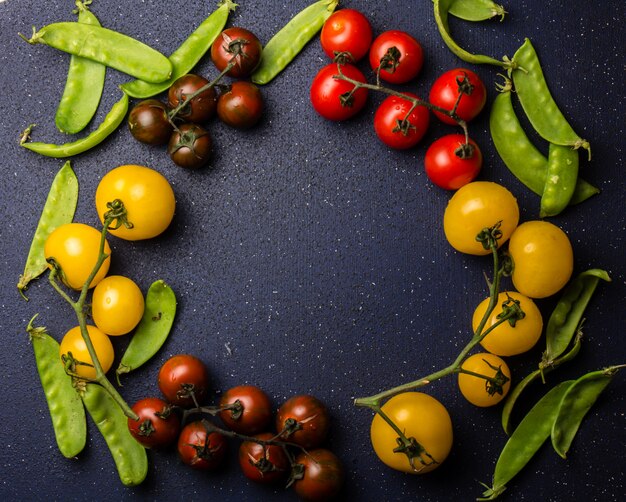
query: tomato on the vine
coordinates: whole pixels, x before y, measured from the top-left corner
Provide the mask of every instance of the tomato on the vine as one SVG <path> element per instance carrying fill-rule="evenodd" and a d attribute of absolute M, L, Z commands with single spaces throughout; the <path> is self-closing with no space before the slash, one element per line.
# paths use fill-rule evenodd
<path fill-rule="evenodd" d="M 419 392 L 405 392 L 391 398 L 383 404 L 382 410 L 399 428 L 409 441 L 414 440 L 417 444 L 414 449 L 410 449 L 406 452 L 398 451 L 398 434 L 379 414 L 375 415 L 371 425 L 370 437 L 375 452 L 381 461 L 392 468 L 403 472 L 415 474 L 423 474 L 431 471 L 438 467 L 448 456 L 452 447 L 453 439 L 453 432 L 451 418 L 445 407 L 435 398 L 427 394 Z"/>
<path fill-rule="evenodd" d="M 457 68 L 444 73 L 436 79 L 431 88 L 429 98 L 430 103 L 445 110 L 452 111 L 457 102 L 456 114 L 463 120 L 467 122 L 475 118 L 483 110 L 487 97 L 487 92 L 484 84 L 478 75 L 470 70 L 462 68 Z M 453 125 L 457 122 L 448 115 L 435 110 L 435 115 L 444 123 Z"/>
<path fill-rule="evenodd" d="M 159 398 L 153 397 L 138 400 L 131 408 L 138 416 L 138 420 L 128 418 L 128 427 L 130 432 L 137 441 L 147 448 L 164 448 L 172 444 L 177 440 L 180 429 L 180 419 L 169 404 Z"/>
<path fill-rule="evenodd" d="M 232 388 L 226 391 L 222 396 L 219 404 L 220 408 L 226 408 L 219 412 L 220 419 L 232 430 L 242 434 L 252 435 L 261 432 L 267 428 L 271 422 L 272 416 L 272 407 L 270 399 L 264 391 L 256 386 L 248 385 L 240 385 Z"/>
<path fill-rule="evenodd" d="M 263 98 L 260 90 L 257 86 L 250 82 L 244 81 L 235 81 L 227 86 L 221 93 L 217 102 L 217 113 L 220 120 L 230 126 L 239 129 L 247 129 L 257 124 L 262 115 L 264 104 Z"/>
<path fill-rule="evenodd" d="M 64 357 L 69 357 L 70 352 L 75 364 L 71 364 L 71 371 L 81 377 L 89 379 L 96 379 L 96 371 L 88 349 L 83 337 L 79 325 L 66 332 L 60 344 L 59 353 L 62 359 Z M 95 351 L 98 360 L 105 374 L 111 368 L 114 358 L 114 348 L 108 336 L 96 327 L 91 325 L 87 325 L 87 330 Z"/>
<path fill-rule="evenodd" d="M 422 46 L 415 38 L 405 32 L 397 30 L 389 30 L 378 35 L 372 43 L 369 54 L 370 67 L 375 71 L 379 71 L 380 79 L 393 84 L 404 84 L 417 77 L 423 65 L 424 58 Z"/>
<path fill-rule="evenodd" d="M 479 146 L 469 137 L 467 143 L 464 134 L 450 134 L 437 139 L 427 149 L 424 160 L 425 171 L 430 180 L 436 185 L 447 190 L 456 190 L 474 180 L 481 170 L 483 159 Z"/>
<path fill-rule="evenodd" d="M 408 149 L 419 143 L 428 129 L 430 118 L 429 110 L 424 105 L 419 105 L 413 108 L 413 103 L 409 100 L 391 94 L 377 108 L 374 118 L 374 126 L 376 134 L 383 143 L 394 149 Z M 411 98 L 420 99 L 417 95 L 410 93 L 404 93 Z"/>
<path fill-rule="evenodd" d="M 168 110 L 165 104 L 156 99 L 148 99 L 140 102 L 132 108 L 129 114 L 128 121 L 129 130 L 134 138 L 143 143 L 151 145 L 163 145 L 167 143 L 173 131 L 173 126 L 168 117 Z"/>
<path fill-rule="evenodd" d="M 342 73 L 347 77 L 362 83 L 366 83 L 366 79 L 360 70 L 350 64 L 331 63 L 320 70 L 315 77 L 310 88 L 310 99 L 315 110 L 323 117 L 329 120 L 337 121 L 346 120 L 352 117 L 362 110 L 366 104 L 368 92 L 366 88 L 360 88 L 354 91 L 354 84 L 333 77 Z"/>
<path fill-rule="evenodd" d="M 370 23 L 366 16 L 356 9 L 346 9 L 337 10 L 327 19 L 322 28 L 320 38 L 322 49 L 329 58 L 334 59 L 337 54 L 349 53 L 352 62 L 358 62 L 367 54 L 372 42 L 373 35 Z"/>
<path fill-rule="evenodd" d="M 300 466 L 301 472 L 301 477 L 294 476 L 295 480 L 293 484 L 293 487 L 297 495 L 303 500 L 311 502 L 332 500 L 339 494 L 343 486 L 345 478 L 345 473 L 343 465 L 337 456 L 329 450 L 322 448 L 299 453 L 295 460 L 296 466 Z"/>
<path fill-rule="evenodd" d="M 104 278 L 94 289 L 92 297 L 92 315 L 95 325 L 108 335 L 114 336 L 127 334 L 137 326 L 144 313 L 145 304 L 142 292 L 135 282 L 125 276 L 113 275 Z"/>
<path fill-rule="evenodd" d="M 461 369 L 475 374 L 463 373 L 462 371 L 458 376 L 458 386 L 463 396 L 471 403 L 480 407 L 488 407 L 498 404 L 507 394 L 509 390 L 511 374 L 508 366 L 499 356 L 489 353 L 477 353 L 466 359 L 461 365 Z M 482 375 L 496 380 L 496 382 L 491 382 L 480 376 L 475 375 Z"/>
<path fill-rule="evenodd" d="M 207 368 L 203 362 L 194 356 L 187 354 L 180 354 L 172 357 L 165 362 L 161 367 L 158 374 L 158 384 L 159 388 L 168 401 L 173 404 L 183 407 L 194 406 L 196 402 L 200 405 L 208 392 L 208 384 L 209 380 Z"/>
<path fill-rule="evenodd" d="M 285 451 L 280 445 L 274 444 L 263 444 L 256 441 L 246 440 L 241 443 L 239 448 L 238 457 L 239 463 L 243 473 L 250 480 L 258 483 L 267 484 L 273 483 L 285 478 L 290 470 L 290 463 Z M 265 432 L 253 436 L 253 439 L 257 439 L 263 441 L 269 441 L 274 439 L 274 434 L 269 432 Z"/>
<path fill-rule="evenodd" d="M 184 463 L 195 469 L 202 470 L 214 470 L 222 464 L 227 450 L 227 442 L 225 437 L 218 432 L 210 430 L 208 424 L 201 420 L 191 422 L 184 426 L 180 434 L 177 447 L 179 456 Z"/>
<path fill-rule="evenodd" d="M 180 110 L 176 116 L 190 122 L 198 123 L 202 123 L 207 121 L 215 115 L 217 103 L 217 96 L 214 87 L 209 87 L 187 102 Z M 200 75 L 192 74 L 187 74 L 178 78 L 170 87 L 168 91 L 168 106 L 173 109 L 177 107 L 182 103 L 190 96 L 209 84 L 208 80 Z"/>
<path fill-rule="evenodd" d="M 276 416 L 276 429 L 282 439 L 298 444 L 305 448 L 314 448 L 320 446 L 326 439 L 330 426 L 330 415 L 325 405 L 316 397 L 309 395 L 299 395 L 291 398 L 281 405 Z"/>
<path fill-rule="evenodd" d="M 223 30 L 211 46 L 211 59 L 216 67 L 220 72 L 226 69 L 232 60 L 233 66 L 225 73 L 231 77 L 242 78 L 249 76 L 259 64 L 262 51 L 262 46 L 258 38 L 251 32 L 245 28 L 237 27 L 233 27 Z"/>
<path fill-rule="evenodd" d="M 213 146 L 212 138 L 207 130 L 193 123 L 184 123 L 177 128 L 172 135 L 168 144 L 168 153 L 175 164 L 181 167 L 191 169 L 197 169 L 208 164 L 212 156 Z"/>

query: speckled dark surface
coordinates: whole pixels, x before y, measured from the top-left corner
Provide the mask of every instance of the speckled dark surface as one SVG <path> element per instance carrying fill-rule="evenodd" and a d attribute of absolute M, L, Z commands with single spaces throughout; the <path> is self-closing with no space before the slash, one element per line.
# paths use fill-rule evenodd
<path fill-rule="evenodd" d="M 81 188 L 76 220 L 97 225 L 92 195 L 100 178 L 117 164 L 136 163 L 155 167 L 171 181 L 177 195 L 177 213 L 171 228 L 155 241 L 131 243 L 112 238 L 112 272 L 131 275 L 145 290 L 158 277 L 167 280 L 179 295 L 179 313 L 171 338 L 152 362 L 126 380 L 122 392 L 129 402 L 157 393 L 156 372 L 166 357 L 179 352 L 193 352 L 208 364 L 216 394 L 236 384 L 251 383 L 264 387 L 276 405 L 295 393 L 314 393 L 327 403 L 334 417 L 331 444 L 349 471 L 342 500 L 470 500 L 481 493 L 480 481 L 487 482 L 505 438 L 499 426 L 499 409 L 475 409 L 460 397 L 452 379 L 440 381 L 428 390 L 446 404 L 454 421 L 455 447 L 445 464 L 427 477 L 403 475 L 385 468 L 375 457 L 369 443 L 370 412 L 353 407 L 352 400 L 407 381 L 448 364 L 468 340 L 472 310 L 485 294 L 483 276 L 491 260 L 464 256 L 452 251 L 442 235 L 442 214 L 450 194 L 431 186 L 423 171 L 423 155 L 429 142 L 452 129 L 434 122 L 422 145 L 409 152 L 390 151 L 376 140 L 370 121 L 381 96 L 371 95 L 367 110 L 354 120 L 341 124 L 326 122 L 314 114 L 307 97 L 310 80 L 326 61 L 316 39 L 280 77 L 263 89 L 268 112 L 255 130 L 238 134 L 217 123 L 210 126 L 217 148 L 212 169 L 188 173 L 172 164 L 162 149 L 137 144 L 124 126 L 99 147 L 72 160 Z M 63 88 L 69 56 L 46 47 L 26 45 L 16 34 L 56 21 L 72 19 L 72 1 L 7 0 L 0 3 L 0 135 L 2 139 L 0 290 L 0 376 L 3 406 L 0 430 L 0 497 L 7 500 L 294 500 L 294 493 L 249 485 L 238 470 L 233 447 L 226 469 L 209 474 L 184 469 L 174 453 L 150 454 L 150 472 L 143 486 L 123 488 L 101 437 L 90 424 L 88 448 L 74 461 L 58 454 L 25 327 L 34 312 L 58 339 L 72 323 L 68 308 L 43 279 L 33 283 L 26 303 L 15 289 L 48 188 L 63 160 L 42 157 L 18 147 L 19 132 L 34 122 L 36 140 L 63 141 L 53 124 L 54 110 Z M 539 52 L 551 90 L 575 129 L 592 142 L 594 159 L 583 164 L 584 177 L 601 188 L 602 194 L 552 220 L 566 230 L 574 246 L 576 272 L 595 266 L 609 270 L 614 282 L 600 287 L 586 314 L 584 347 L 576 362 L 558 372 L 552 382 L 608 365 L 626 362 L 624 327 L 626 323 L 624 141 L 624 2 L 611 0 L 598 7 L 584 0 L 556 1 L 525 0 L 504 2 L 511 15 L 504 21 L 475 25 L 452 22 L 456 38 L 465 46 L 494 56 L 511 55 L 528 35 Z M 611 384 L 581 428 L 569 460 L 564 461 L 546 447 L 512 484 L 501 500 L 624 500 L 625 380 L 623 373 Z M 95 0 L 92 9 L 104 25 L 136 37 L 169 54 L 214 7 L 214 0 L 168 2 Z M 345 0 L 343 6 L 358 8 L 370 17 L 375 33 L 394 28 L 412 32 L 423 44 L 427 60 L 420 78 L 409 87 L 424 96 L 438 73 L 462 64 L 444 46 L 436 30 L 429 0 Z M 536 218 L 539 200 L 508 173 L 489 140 L 486 111 L 470 129 L 486 156 L 481 178 L 503 183 L 516 195 L 524 220 Z M 229 23 L 253 29 L 263 42 L 309 1 L 243 1 Z M 128 78 L 110 70 L 97 123 L 119 97 L 117 86 Z M 524 376 L 541 356 L 540 349 L 509 361 L 515 375 Z M 495 68 L 473 67 L 485 80 L 494 99 Z M 217 72 L 205 58 L 197 70 L 212 76 Z M 555 300 L 538 302 L 547 317 Z M 115 340 L 120 350 L 127 341 Z"/>

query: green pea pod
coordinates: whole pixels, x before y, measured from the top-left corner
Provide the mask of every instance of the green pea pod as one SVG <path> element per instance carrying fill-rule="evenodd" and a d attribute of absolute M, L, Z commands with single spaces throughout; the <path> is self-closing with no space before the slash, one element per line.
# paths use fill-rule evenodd
<path fill-rule="evenodd" d="M 68 160 L 57 173 L 51 185 L 38 223 L 33 237 L 23 272 L 19 279 L 17 288 L 25 299 L 24 292 L 30 282 L 44 272 L 47 268 L 47 263 L 44 254 L 44 245 L 47 238 L 57 227 L 66 223 L 70 223 L 73 219 L 78 199 L 78 180 Z"/>
<path fill-rule="evenodd" d="M 512 77 L 518 98 L 530 122 L 539 135 L 549 142 L 558 145 L 569 146 L 577 149 L 581 147 L 587 150 L 590 158 L 591 150 L 589 143 L 578 135 L 567 121 L 550 92 L 542 70 L 539 58 L 530 40 L 526 38 L 524 44 L 518 49 L 513 58 L 518 68 L 512 71 Z"/>
<path fill-rule="evenodd" d="M 584 418 L 598 398 L 610 382 L 620 366 L 613 366 L 602 370 L 591 372 L 577 379 L 562 397 L 556 418 L 552 425 L 551 438 L 554 449 L 562 458 L 566 457 L 574 438 Z"/>
<path fill-rule="evenodd" d="M 320 0 L 305 8 L 294 16 L 281 30 L 273 36 L 263 49 L 260 64 L 251 76 L 252 82 L 261 85 L 269 83 L 274 78 L 299 54 L 304 47 L 321 29 L 324 23 L 333 12 L 340 0 Z"/>
<path fill-rule="evenodd" d="M 73 458 L 82 451 L 86 443 L 86 421 L 84 409 L 80 398 L 73 385 L 71 376 L 67 375 L 59 357 L 59 343 L 49 335 L 44 327 L 36 327 L 32 326 L 34 316 L 27 328 L 33 346 L 37 368 L 48 406 L 58 447 L 61 453 L 67 458 Z"/>
<path fill-rule="evenodd" d="M 71 55 L 69 69 L 63 94 L 56 111 L 55 122 L 58 129 L 62 132 L 70 134 L 75 134 L 83 130 L 95 115 L 99 104 L 104 87 L 106 67 L 100 63 L 92 61 L 77 55 Z M 100 26 L 99 21 L 87 6 L 92 0 L 76 1 L 76 5 L 78 9 L 78 23 Z"/>
<path fill-rule="evenodd" d="M 28 142 L 31 127 L 25 131 L 20 142 L 21 146 L 35 152 L 45 156 L 59 158 L 70 157 L 85 152 L 103 142 L 108 136 L 114 132 L 124 119 L 128 110 L 129 98 L 125 93 L 120 100 L 114 104 L 109 112 L 97 129 L 85 137 L 72 142 L 59 145 L 39 142 Z"/>
<path fill-rule="evenodd" d="M 81 395 L 84 405 L 107 443 L 117 468 L 120 479 L 125 486 L 132 486 L 140 484 L 146 477 L 148 470 L 148 461 L 145 448 L 133 438 L 128 429 L 128 419 L 121 409 L 107 391 L 99 385 L 88 383 Z"/>
<path fill-rule="evenodd" d="M 136 329 L 116 371 L 117 376 L 131 371 L 142 365 L 157 353 L 166 340 L 172 327 L 176 311 L 176 298 L 172 288 L 162 280 L 158 280 L 151 285 L 146 296 L 144 315 Z"/>
<path fill-rule="evenodd" d="M 503 6 L 490 0 L 454 0 L 448 11 L 453 16 L 466 21 L 475 22 L 485 21 L 500 16 L 500 21 L 504 20 L 506 12 Z"/>
<path fill-rule="evenodd" d="M 206 18 L 196 29 L 169 57 L 173 69 L 171 77 L 162 83 L 151 83 L 140 80 L 136 80 L 121 85 L 122 90 L 131 97 L 142 99 L 152 97 L 166 90 L 180 77 L 190 72 L 209 49 L 226 24 L 230 13 L 238 6 L 231 0 L 220 0 L 217 9 Z"/>
<path fill-rule="evenodd" d="M 546 182 L 541 199 L 539 216 L 543 218 L 557 215 L 563 211 L 569 203 L 574 193 L 578 176 L 579 156 L 578 151 L 566 146 L 556 145 L 551 143 L 549 146 L 548 163 L 546 177 Z"/>
<path fill-rule="evenodd" d="M 564 395 L 573 384 L 573 379 L 559 384 L 546 393 L 533 407 L 523 419 L 507 441 L 496 463 L 492 483 L 478 500 L 493 500 L 503 493 L 506 488 L 506 484 L 514 478 L 530 460 L 550 436 L 553 424 L 559 411 L 559 405 Z"/>
<path fill-rule="evenodd" d="M 30 39 L 19 35 L 30 44 L 44 44 L 59 50 L 95 61 L 137 78 L 150 82 L 162 82 L 170 78 L 172 71 L 172 66 L 169 60 L 164 55 L 145 44 L 124 34 L 103 27 L 71 22 L 51 23 L 37 31 L 33 27 L 33 33 Z"/>

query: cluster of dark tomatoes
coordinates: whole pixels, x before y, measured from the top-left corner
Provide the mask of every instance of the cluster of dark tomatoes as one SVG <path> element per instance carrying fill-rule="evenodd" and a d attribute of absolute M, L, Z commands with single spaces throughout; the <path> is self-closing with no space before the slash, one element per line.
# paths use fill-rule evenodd
<path fill-rule="evenodd" d="M 181 354 L 170 358 L 161 367 L 158 374 L 158 386 L 165 399 L 152 397 L 139 400 L 132 408 L 139 418 L 135 420 L 129 418 L 128 425 L 131 434 L 145 447 L 157 449 L 168 448 L 175 444 L 181 461 L 198 470 L 214 470 L 223 464 L 227 453 L 229 440 L 239 441 L 238 458 L 243 474 L 252 481 L 265 484 L 283 483 L 293 489 L 300 498 L 313 501 L 331 499 L 341 491 L 344 479 L 344 469 L 338 457 L 325 446 L 330 428 L 330 415 L 326 406 L 316 397 L 309 395 L 297 395 L 284 402 L 275 413 L 270 398 L 262 389 L 251 385 L 236 386 L 224 392 L 216 406 L 203 406 L 209 395 L 209 376 L 205 364 L 193 355 Z"/>
<path fill-rule="evenodd" d="M 183 75 L 174 82 L 168 90 L 166 103 L 156 99 L 143 100 L 132 108 L 128 118 L 129 129 L 133 137 L 141 142 L 152 145 L 167 145 L 168 154 L 175 164 L 185 168 L 196 169 L 208 164 L 212 156 L 213 141 L 205 125 L 216 116 L 224 123 L 236 129 L 248 129 L 258 122 L 263 112 L 263 98 L 258 86 L 244 79 L 250 75 L 260 62 L 262 47 L 258 38 L 249 30 L 234 26 L 221 32 L 211 47 L 211 60 L 221 74 L 212 82 L 202 76 L 194 74 Z M 226 75 L 237 80 L 224 84 L 220 81 Z"/>
<path fill-rule="evenodd" d="M 431 86 L 428 101 L 422 101 L 416 94 L 409 92 L 400 93 L 382 86 L 381 82 L 392 84 L 406 84 L 418 77 L 424 62 L 424 52 L 419 41 L 405 31 L 393 30 L 385 31 L 374 38 L 370 22 L 361 12 L 353 9 L 341 9 L 332 14 L 323 26 L 320 39 L 323 50 L 334 61 L 321 69 L 313 79 L 310 90 L 310 98 L 314 109 L 324 118 L 335 121 L 347 120 L 359 113 L 366 106 L 369 89 L 374 89 L 389 94 L 377 107 L 374 117 L 374 132 L 384 144 L 393 149 L 410 149 L 421 141 L 429 127 L 431 110 L 440 121 L 456 126 L 460 121 L 469 122 L 480 113 L 486 102 L 486 88 L 478 75 L 468 69 L 458 68 L 442 73 Z M 434 141 L 425 153 L 425 170 L 431 181 L 442 189 L 455 190 L 475 179 L 482 166 L 482 155 L 478 145 L 465 134 L 448 134 Z M 367 56 L 372 71 L 376 73 L 376 84 L 369 85 L 363 73 L 356 65 Z"/>

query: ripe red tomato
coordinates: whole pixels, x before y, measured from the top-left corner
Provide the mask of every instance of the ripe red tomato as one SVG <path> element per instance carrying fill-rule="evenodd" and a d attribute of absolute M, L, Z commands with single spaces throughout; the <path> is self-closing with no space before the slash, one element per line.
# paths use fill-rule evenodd
<path fill-rule="evenodd" d="M 422 139 L 428 128 L 430 120 L 430 114 L 427 107 L 420 105 L 411 110 L 413 103 L 406 99 L 391 95 L 380 104 L 374 116 L 374 126 L 377 136 L 388 146 L 395 149 L 407 149 L 413 147 Z M 405 94 L 419 100 L 417 95 L 410 93 Z"/>
<path fill-rule="evenodd" d="M 307 395 L 299 395 L 293 397 L 288 400 L 279 408 L 276 418 L 276 429 L 284 440 L 295 443 L 305 448 L 315 448 L 321 445 L 327 437 L 330 426 L 330 417 L 327 409 L 321 401 L 313 396 Z"/>
<path fill-rule="evenodd" d="M 326 449 L 317 449 L 300 453 L 296 458 L 296 464 L 303 467 L 302 477 L 295 480 L 293 486 L 296 493 L 300 498 L 306 501 L 323 501 L 330 500 L 337 496 L 341 490 L 345 477 L 344 469 L 341 462 L 336 455 Z"/>
<path fill-rule="evenodd" d="M 480 77 L 475 73 L 469 70 L 461 68 L 457 68 L 446 72 L 439 76 L 433 84 L 430 91 L 429 100 L 432 104 L 446 110 L 452 110 L 460 95 L 461 97 L 456 110 L 457 115 L 462 119 L 466 121 L 470 121 L 478 115 L 485 105 L 487 96 L 486 89 Z M 435 115 L 443 122 L 452 125 L 456 124 L 455 120 L 443 113 L 434 110 Z"/>
<path fill-rule="evenodd" d="M 358 113 L 366 104 L 368 92 L 366 88 L 361 88 L 351 94 L 350 98 L 345 98 L 354 88 L 353 84 L 346 81 L 336 79 L 332 77 L 339 74 L 339 64 L 331 63 L 320 70 L 313 80 L 310 91 L 310 99 L 315 110 L 323 117 L 329 120 L 338 121 L 349 119 Z M 360 82 L 365 83 L 366 79 L 360 70 L 349 64 L 343 64 L 340 71 L 346 76 Z"/>
<path fill-rule="evenodd" d="M 368 55 L 371 68 L 376 72 L 380 65 L 380 79 L 390 83 L 399 84 L 408 82 L 416 77 L 422 68 L 424 59 L 422 46 L 417 40 L 407 33 L 399 30 L 392 30 L 381 33 L 373 42 Z"/>
<path fill-rule="evenodd" d="M 290 470 L 290 463 L 285 451 L 281 446 L 273 444 L 268 444 L 264 445 L 254 441 L 243 441 L 240 445 L 238 458 L 241 469 L 245 476 L 252 481 L 264 484 L 270 484 L 285 478 Z M 266 432 L 253 436 L 254 438 L 266 441 L 270 440 L 274 438 L 274 434 Z"/>
<path fill-rule="evenodd" d="M 272 419 L 272 407 L 270 399 L 264 391 L 257 387 L 250 385 L 242 385 L 227 390 L 222 396 L 220 400 L 220 408 L 233 404 L 238 405 L 234 408 L 221 410 L 219 415 L 224 424 L 234 431 L 243 434 L 250 435 L 255 434 L 267 429 Z"/>
<path fill-rule="evenodd" d="M 233 27 L 223 30 L 211 46 L 211 58 L 215 66 L 220 72 L 224 70 L 233 59 L 234 65 L 226 74 L 235 78 L 243 78 L 249 76 L 259 64 L 262 50 L 262 45 L 256 36 L 247 29 L 238 27 Z"/>
<path fill-rule="evenodd" d="M 372 29 L 369 21 L 361 12 L 354 9 L 342 9 L 335 12 L 327 19 L 322 28 L 320 38 L 321 44 L 325 53 L 333 60 L 338 53 L 349 53 L 352 62 L 356 62 L 360 60 L 367 54 L 372 42 Z"/>
<path fill-rule="evenodd" d="M 478 146 L 473 140 L 469 139 L 469 149 L 465 141 L 465 136 L 461 134 L 452 134 L 441 137 L 431 144 L 426 153 L 424 162 L 426 174 L 435 185 L 447 190 L 455 190 L 472 181 L 476 178 L 480 171 L 483 159 L 482 154 Z"/>
<path fill-rule="evenodd" d="M 172 357 L 165 362 L 160 369 L 158 375 L 158 384 L 159 388 L 168 401 L 173 404 L 183 407 L 195 406 L 194 398 L 200 405 L 208 392 L 208 372 L 204 363 L 194 356 L 186 354 L 180 354 Z"/>
<path fill-rule="evenodd" d="M 204 470 L 212 470 L 218 467 L 224 459 L 227 448 L 227 442 L 225 437 L 220 433 L 207 429 L 207 424 L 202 421 L 194 421 L 186 425 L 181 432 L 178 441 L 177 449 L 180 457 L 183 462 L 195 469 Z"/>
<path fill-rule="evenodd" d="M 132 410 L 140 417 L 136 420 L 128 418 L 128 426 L 129 430 L 135 439 L 146 448 L 163 448 L 168 446 L 174 442 L 177 438 L 180 430 L 180 420 L 178 416 L 166 402 L 159 398 L 145 398 L 138 401 L 132 406 Z"/>

